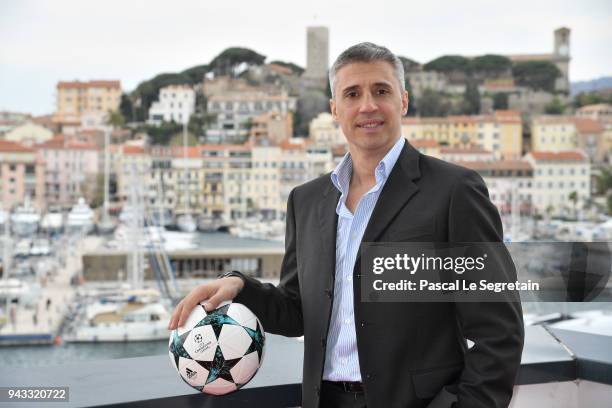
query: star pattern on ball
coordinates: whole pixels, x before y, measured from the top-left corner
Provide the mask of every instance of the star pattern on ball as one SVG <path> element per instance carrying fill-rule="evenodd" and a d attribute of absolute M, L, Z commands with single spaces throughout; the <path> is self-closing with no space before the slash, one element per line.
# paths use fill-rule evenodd
<path fill-rule="evenodd" d="M 232 318 L 226 314 L 230 305 L 228 304 L 216 309 L 208 314 L 194 327 L 199 327 L 209 325 L 211 326 L 215 334 L 217 339 L 219 338 L 223 325 L 235 325 L 240 326 L 240 324 Z"/>
<path fill-rule="evenodd" d="M 264 334 L 258 321 L 257 325 L 255 330 L 251 329 L 252 328 L 244 327 L 244 328 L 252 339 L 249 349 L 246 351 L 245 355 L 255 351 L 257 352 L 259 361 L 261 361 L 262 354 L 264 343 Z"/>
<path fill-rule="evenodd" d="M 190 359 L 192 358 L 186 350 L 183 345 L 185 340 L 189 334 L 189 331 L 181 336 L 179 336 L 175 329 L 173 332 L 173 337 L 172 341 L 170 345 L 170 350 L 173 354 L 176 367 L 179 367 L 179 363 L 180 357 Z"/>
<path fill-rule="evenodd" d="M 230 371 L 242 358 L 230 359 L 224 359 L 220 346 L 217 346 L 214 359 L 211 361 L 195 361 L 209 372 L 206 382 L 208 384 L 220 378 L 233 383 L 234 381 Z"/>

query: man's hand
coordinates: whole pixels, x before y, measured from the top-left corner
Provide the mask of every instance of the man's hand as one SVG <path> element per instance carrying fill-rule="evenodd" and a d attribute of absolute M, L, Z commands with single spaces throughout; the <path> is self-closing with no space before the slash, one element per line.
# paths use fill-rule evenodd
<path fill-rule="evenodd" d="M 168 325 L 168 330 L 173 330 L 184 325 L 189 316 L 196 305 L 205 300 L 204 306 L 207 311 L 211 311 L 216 309 L 220 303 L 234 299 L 243 288 L 244 284 L 242 279 L 234 276 L 230 276 L 201 285 L 193 289 L 176 307 Z"/>

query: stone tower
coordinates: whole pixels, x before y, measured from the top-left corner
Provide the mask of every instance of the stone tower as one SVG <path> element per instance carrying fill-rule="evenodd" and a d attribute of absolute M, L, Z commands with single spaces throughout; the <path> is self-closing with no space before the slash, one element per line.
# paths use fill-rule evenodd
<path fill-rule="evenodd" d="M 329 66 L 329 31 L 327 27 L 319 26 L 307 27 L 307 65 L 304 75 L 308 78 L 319 80 L 326 80 Z"/>
<path fill-rule="evenodd" d="M 553 61 L 562 74 L 562 77 L 557 78 L 555 86 L 556 90 L 568 92 L 570 88 L 569 75 L 570 49 L 570 28 L 562 27 L 554 30 L 554 42 Z"/>

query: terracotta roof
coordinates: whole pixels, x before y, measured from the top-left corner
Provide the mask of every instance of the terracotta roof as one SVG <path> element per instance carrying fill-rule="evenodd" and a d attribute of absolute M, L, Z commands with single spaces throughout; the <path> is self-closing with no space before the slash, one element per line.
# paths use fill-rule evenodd
<path fill-rule="evenodd" d="M 574 121 L 576 128 L 579 133 L 600 133 L 605 130 L 604 125 L 599 122 L 595 120 L 587 118 L 575 118 Z"/>
<path fill-rule="evenodd" d="M 270 69 L 271 70 L 281 74 L 287 75 L 291 75 L 294 73 L 293 72 L 290 68 L 276 64 L 269 64 L 267 65 Z"/>
<path fill-rule="evenodd" d="M 586 105 L 578 109 L 578 111 L 583 112 L 598 111 L 604 109 L 612 110 L 612 106 L 611 104 L 607 104 L 601 103 L 603 104 L 596 104 Z"/>
<path fill-rule="evenodd" d="M 561 115 L 541 115 L 533 118 L 533 123 L 537 125 L 538 124 L 573 124 L 573 117 L 569 116 Z"/>
<path fill-rule="evenodd" d="M 510 59 L 512 61 L 522 62 L 523 61 L 533 61 L 550 60 L 555 59 L 556 56 L 553 54 L 519 54 L 515 55 L 507 55 L 506 57 Z"/>
<path fill-rule="evenodd" d="M 104 132 L 98 129 L 83 129 L 78 132 L 79 135 L 88 136 L 96 136 L 103 135 Z"/>
<path fill-rule="evenodd" d="M 402 118 L 402 125 L 437 124 L 462 124 L 466 123 L 470 124 L 485 123 L 489 122 L 494 123 L 521 123 L 521 117 L 519 112 L 511 110 L 500 110 L 495 112 L 491 115 L 468 115 L 441 117 L 406 117 Z"/>
<path fill-rule="evenodd" d="M 540 161 L 587 161 L 588 159 L 584 153 L 584 152 L 577 150 L 572 151 L 561 151 L 557 152 L 539 151 L 533 151 L 529 153 L 535 160 Z"/>
<path fill-rule="evenodd" d="M 448 119 L 450 122 L 457 123 L 457 122 L 462 123 L 468 123 L 472 124 L 473 123 L 477 123 L 481 117 L 477 116 L 460 115 L 462 116 L 456 115 L 458 116 L 449 116 Z"/>
<path fill-rule="evenodd" d="M 124 145 L 123 148 L 123 154 L 128 155 L 144 154 L 145 153 L 145 149 L 144 148 L 140 146 Z"/>
<path fill-rule="evenodd" d="M 475 170 L 532 170 L 533 168 L 529 162 L 522 160 L 498 160 L 489 162 L 485 161 L 454 161 L 455 164 Z"/>
<path fill-rule="evenodd" d="M 435 148 L 439 146 L 439 144 L 436 140 L 430 139 L 416 139 L 412 140 L 408 140 L 408 141 L 413 147 L 418 148 Z"/>
<path fill-rule="evenodd" d="M 0 152 L 15 153 L 31 153 L 35 151 L 34 149 L 30 148 L 29 148 L 18 143 L 13 142 L 1 139 L 0 140 Z"/>
<path fill-rule="evenodd" d="M 460 147 L 454 147 L 444 146 L 440 148 L 440 154 L 487 154 L 491 155 L 493 153 L 478 146 Z"/>
<path fill-rule="evenodd" d="M 301 138 L 301 143 L 294 143 L 287 139 L 282 139 L 284 140 L 279 141 L 278 146 L 283 150 L 303 150 L 306 145 L 310 144 L 310 140 L 302 139 Z"/>
<path fill-rule="evenodd" d="M 58 82 L 57 87 L 58 89 L 63 88 L 80 88 L 85 89 L 83 88 L 97 87 L 116 88 L 121 89 L 120 80 L 92 80 L 87 82 L 75 81 L 62 81 Z"/>
<path fill-rule="evenodd" d="M 39 149 L 61 149 L 84 150 L 99 150 L 95 144 L 89 143 L 80 142 L 71 140 L 69 136 L 61 135 L 57 135 L 45 142 L 34 146 Z"/>

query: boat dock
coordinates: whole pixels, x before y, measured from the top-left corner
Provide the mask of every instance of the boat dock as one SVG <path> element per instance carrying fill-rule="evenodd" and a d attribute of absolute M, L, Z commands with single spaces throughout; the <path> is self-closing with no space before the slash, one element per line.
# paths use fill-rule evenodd
<path fill-rule="evenodd" d="M 97 237 L 88 237 L 82 240 L 77 237 L 64 236 L 56 245 L 56 258 L 64 261 L 48 278 L 39 280 L 42 287 L 38 301 L 27 307 L 23 305 L 12 303 L 8 305 L 8 316 L 0 327 L 0 346 L 46 345 L 53 344 L 59 341 L 58 335 L 73 302 L 76 292 L 75 287 L 71 286 L 71 279 L 82 267 L 81 252 L 99 245 Z"/>

